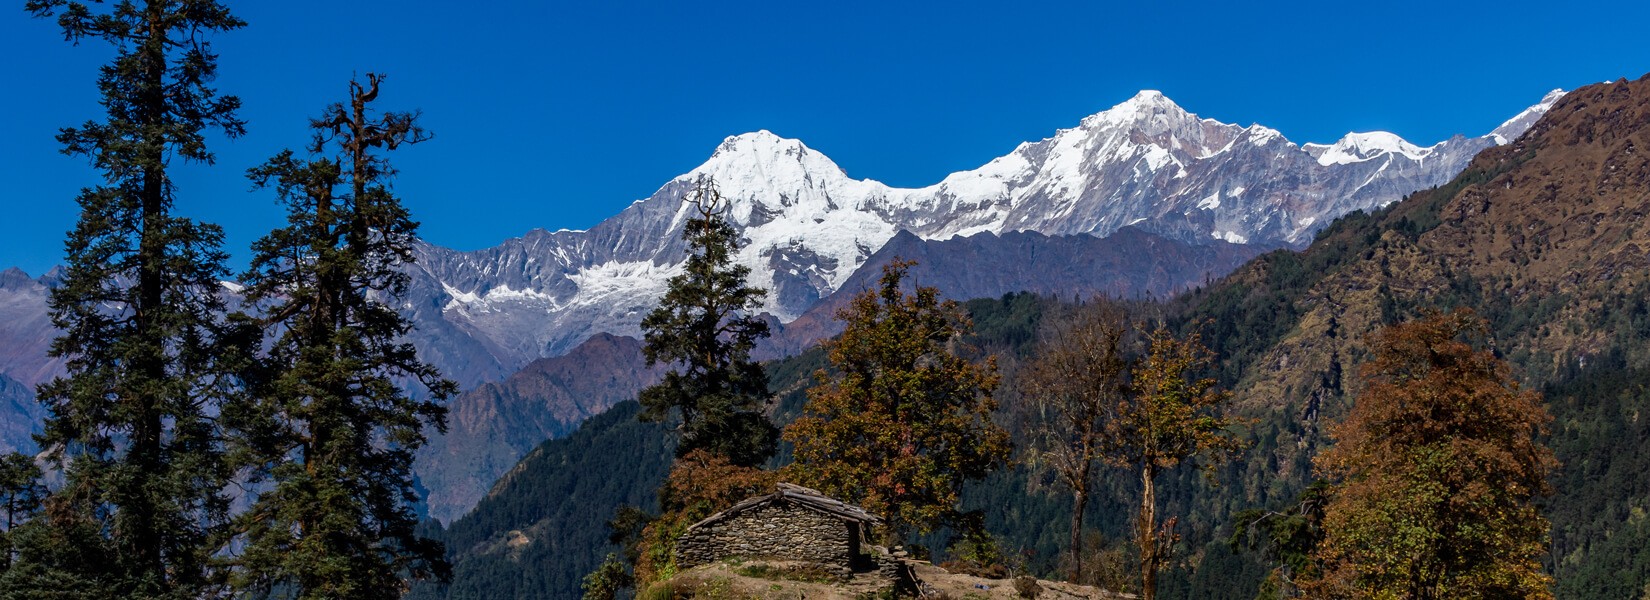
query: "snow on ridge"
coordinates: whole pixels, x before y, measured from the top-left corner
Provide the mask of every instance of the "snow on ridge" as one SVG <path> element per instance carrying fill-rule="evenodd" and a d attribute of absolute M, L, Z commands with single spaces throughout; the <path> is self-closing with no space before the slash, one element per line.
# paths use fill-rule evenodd
<path fill-rule="evenodd" d="M 581 299 L 587 303 L 616 297 L 632 297 L 653 292 L 652 297 L 662 296 L 668 285 L 668 279 L 681 273 L 686 263 L 682 262 L 664 266 L 657 265 L 650 261 L 610 261 L 605 263 L 586 268 L 566 276 L 579 288 Z"/>
<path fill-rule="evenodd" d="M 1220 207 L 1221 203 L 1221 194 L 1219 190 L 1216 191 L 1202 200 L 1197 204 L 1197 208 L 1203 210 L 1212 210 Z"/>
<path fill-rule="evenodd" d="M 1497 129 L 1500 129 L 1512 126 L 1522 118 L 1535 114 L 1543 114 L 1549 110 L 1559 100 L 1569 92 L 1559 87 L 1548 92 L 1537 105 L 1527 108 L 1512 118 L 1502 123 Z"/>
<path fill-rule="evenodd" d="M 483 312 L 491 311 L 495 304 L 506 303 L 530 303 L 546 305 L 547 310 L 555 310 L 561 307 L 555 296 L 530 289 L 513 290 L 508 284 L 500 284 L 480 293 L 462 291 L 443 281 L 440 286 L 450 299 L 443 307 L 442 311 L 463 310 L 475 310 Z"/>
<path fill-rule="evenodd" d="M 1524 110 L 1501 124 L 1490 135 L 1496 141 L 1497 145 L 1504 145 L 1517 138 L 1537 120 L 1549 111 L 1554 104 L 1569 92 L 1562 89 L 1555 89 L 1548 92 L 1539 103 Z"/>
<path fill-rule="evenodd" d="M 1349 133 L 1334 144 L 1327 147 L 1317 159 L 1320 165 L 1326 166 L 1347 164 L 1366 161 L 1380 156 L 1398 154 L 1415 161 L 1424 160 L 1437 147 L 1421 148 L 1390 132 L 1376 131 L 1374 132 L 1355 132 Z"/>

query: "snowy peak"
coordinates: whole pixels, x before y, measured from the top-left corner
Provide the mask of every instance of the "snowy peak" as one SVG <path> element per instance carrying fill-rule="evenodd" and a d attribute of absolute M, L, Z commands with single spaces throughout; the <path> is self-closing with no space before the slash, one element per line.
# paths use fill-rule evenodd
<path fill-rule="evenodd" d="M 797 168 L 814 169 L 824 169 L 829 173 L 842 173 L 841 169 L 826 156 L 808 147 L 799 140 L 781 137 L 765 130 L 727 137 L 716 149 L 708 160 L 693 171 L 677 179 L 688 178 L 695 175 L 744 169 L 771 172 L 793 170 Z"/>
<path fill-rule="evenodd" d="M 0 272 L 0 289 L 20 289 L 34 285 L 36 283 L 34 279 L 29 277 L 25 272 L 16 267 L 12 267 Z"/>
<path fill-rule="evenodd" d="M 1332 145 L 1326 146 L 1315 144 L 1309 144 L 1308 152 L 1317 154 L 1318 163 L 1324 166 L 1349 164 L 1395 154 L 1419 161 L 1431 154 L 1433 148 L 1421 148 L 1392 133 L 1381 131 L 1375 132 L 1349 133 Z"/>
<path fill-rule="evenodd" d="M 722 193 L 738 204 L 743 200 L 767 201 L 785 204 L 787 200 L 795 200 L 807 190 L 822 192 L 848 181 L 846 173 L 832 160 L 795 139 L 784 138 L 765 130 L 727 137 L 707 161 L 692 171 L 677 178 L 676 182 L 689 183 L 701 177 L 707 177 L 715 181 Z"/>
<path fill-rule="evenodd" d="M 1190 113 L 1160 92 L 1153 90 L 1143 90 L 1131 98 L 1111 108 L 1083 119 L 1079 128 L 1085 130 L 1122 128 L 1139 131 L 1149 136 L 1184 127 L 1189 123 L 1196 121 L 1196 115 Z"/>
<path fill-rule="evenodd" d="M 1526 109 L 1504 123 L 1493 131 L 1490 135 L 1498 145 L 1504 145 L 1516 139 L 1526 131 L 1560 99 L 1568 93 L 1564 90 L 1560 89 L 1554 89 L 1546 94 L 1539 103 Z"/>
<path fill-rule="evenodd" d="M 800 140 L 784 138 L 765 129 L 727 137 L 713 152 L 710 160 L 714 161 L 720 157 L 752 155 L 774 155 L 799 156 L 808 150 Z"/>

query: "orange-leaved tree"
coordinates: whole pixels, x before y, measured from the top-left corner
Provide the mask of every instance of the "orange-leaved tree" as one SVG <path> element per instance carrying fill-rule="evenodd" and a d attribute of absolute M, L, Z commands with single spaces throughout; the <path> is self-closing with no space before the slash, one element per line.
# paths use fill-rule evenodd
<path fill-rule="evenodd" d="M 1140 475 L 1142 488 L 1135 531 L 1140 554 L 1141 596 L 1146 600 L 1155 598 L 1157 573 L 1166 565 L 1175 536 L 1172 530 L 1176 519 L 1158 520 L 1155 483 L 1158 475 L 1191 459 L 1202 458 L 1207 469 L 1243 447 L 1231 430 L 1237 421 L 1225 413 L 1231 394 L 1217 388 L 1213 379 L 1195 377 L 1215 359 L 1195 331 L 1182 339 L 1161 326 L 1146 336 L 1147 355 L 1131 369 L 1131 393 L 1115 395 L 1115 404 L 1105 411 L 1098 441 L 1104 461 L 1115 467 L 1131 469 Z"/>
<path fill-rule="evenodd" d="M 884 541 L 893 543 L 912 531 L 927 532 L 942 524 L 958 522 L 957 501 L 964 480 L 979 478 L 1006 461 L 1011 448 L 1007 433 L 990 419 L 996 404 L 992 394 L 999 382 L 993 359 L 980 366 L 957 354 L 959 339 L 972 326 L 955 302 L 940 300 L 934 287 L 917 287 L 913 294 L 902 293 L 901 282 L 912 262 L 897 260 L 884 267 L 879 287 L 860 294 L 837 316 L 847 324 L 842 336 L 827 344 L 835 375 L 815 374 L 821 383 L 809 390 L 804 414 L 785 430 L 784 437 L 796 445 L 792 474 L 808 485 L 858 504 L 885 518 Z"/>
<path fill-rule="evenodd" d="M 1322 575 L 1302 586 L 1312 596 L 1336 598 L 1551 598 L 1550 581 L 1537 560 L 1544 553 L 1549 524 L 1532 503 L 1550 490 L 1546 478 L 1557 462 L 1541 440 L 1550 419 L 1537 393 L 1521 389 L 1504 361 L 1470 341 L 1487 333 L 1482 320 L 1465 309 L 1391 326 L 1373 335 L 1373 357 L 1360 368 L 1362 390 L 1348 418 L 1330 431 L 1336 444 L 1317 458 L 1317 466 L 1334 484 L 1324 518 L 1325 537 L 1315 553 Z"/>
<path fill-rule="evenodd" d="M 676 542 L 689 526 L 744 499 L 772 491 L 777 480 L 778 472 L 739 465 L 723 455 L 701 447 L 676 460 L 659 494 L 663 514 L 647 524 L 641 533 L 640 555 L 636 564 L 636 579 L 643 584 L 672 577 L 676 571 L 674 553 Z"/>

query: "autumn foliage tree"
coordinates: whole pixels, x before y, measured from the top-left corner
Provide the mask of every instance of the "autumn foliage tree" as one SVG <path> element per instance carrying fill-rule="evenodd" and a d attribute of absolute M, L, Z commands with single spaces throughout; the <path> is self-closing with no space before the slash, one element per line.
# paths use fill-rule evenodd
<path fill-rule="evenodd" d="M 1104 455 L 1102 436 L 1105 422 L 1129 392 L 1127 381 L 1130 364 L 1125 347 L 1131 328 L 1126 311 L 1118 304 L 1100 298 L 1069 310 L 1068 314 L 1045 320 L 1036 356 L 1021 369 L 1017 382 L 1029 413 L 1029 443 L 1026 449 L 1034 465 L 1048 469 L 1072 495 L 1073 503 L 1067 559 L 1069 581 L 1079 582 L 1083 575 L 1083 520 L 1097 466 Z"/>
<path fill-rule="evenodd" d="M 1217 388 L 1212 378 L 1196 378 L 1197 373 L 1208 368 L 1214 358 L 1197 333 L 1180 338 L 1161 326 L 1146 336 L 1146 355 L 1131 368 L 1131 392 L 1117 396 L 1103 418 L 1098 443 L 1106 464 L 1132 470 L 1141 478 L 1141 493 L 1135 530 L 1140 556 L 1142 598 L 1155 598 L 1157 573 L 1167 564 L 1175 537 L 1173 530 L 1175 519 L 1160 520 L 1157 514 L 1156 481 L 1159 475 L 1190 460 L 1202 458 L 1206 468 L 1225 458 L 1243 446 L 1230 430 L 1237 422 L 1225 413 L 1231 394 Z"/>
<path fill-rule="evenodd" d="M 919 287 L 911 294 L 902 293 L 901 284 L 912 262 L 898 260 L 884 267 L 879 287 L 858 295 L 837 316 L 847 324 L 844 333 L 826 345 L 835 374 L 817 373 L 819 384 L 809 390 L 804 414 L 785 430 L 785 438 L 795 444 L 794 474 L 807 485 L 859 504 L 887 520 L 884 535 L 895 541 L 912 531 L 927 532 L 958 517 L 957 501 L 963 481 L 979 478 L 1006 461 L 1011 447 L 1007 433 L 990 419 L 997 404 L 992 395 L 999 382 L 993 359 L 978 365 L 957 354 L 960 337 L 969 330 L 970 322 L 953 301 L 941 301 L 935 288 Z"/>
<path fill-rule="evenodd" d="M 1378 331 L 1372 338 L 1373 357 L 1359 369 L 1362 389 L 1348 418 L 1330 430 L 1336 444 L 1317 458 L 1317 466 L 1334 484 L 1324 517 L 1325 536 L 1315 555 L 1323 571 L 1320 578 L 1303 585 L 1311 595 L 1329 598 L 1551 598 L 1550 577 L 1543 573 L 1538 558 L 1544 554 L 1549 525 L 1532 502 L 1550 491 L 1547 476 L 1557 463 L 1541 440 L 1550 419 L 1537 393 L 1519 388 L 1506 363 L 1470 340 L 1487 332 L 1482 320 L 1465 309 L 1433 315 Z"/>
<path fill-rule="evenodd" d="M 677 459 L 659 495 L 664 514 L 652 520 L 642 529 L 640 551 L 636 567 L 636 580 L 643 583 L 667 578 L 675 573 L 674 551 L 676 542 L 689 526 L 749 497 L 772 492 L 779 475 L 776 471 L 757 469 L 736 464 L 726 457 L 704 449 L 699 449 Z"/>

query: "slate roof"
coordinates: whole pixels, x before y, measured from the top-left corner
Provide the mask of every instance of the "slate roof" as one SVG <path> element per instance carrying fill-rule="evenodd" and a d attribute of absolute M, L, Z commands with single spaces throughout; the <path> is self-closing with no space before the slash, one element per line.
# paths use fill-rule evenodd
<path fill-rule="evenodd" d="M 778 483 L 773 494 L 753 497 L 740 502 L 729 508 L 704 519 L 690 526 L 689 530 L 724 521 L 746 511 L 780 502 L 791 502 L 845 521 L 869 524 L 881 524 L 883 520 L 859 507 L 831 498 L 816 490 L 788 483 Z"/>

